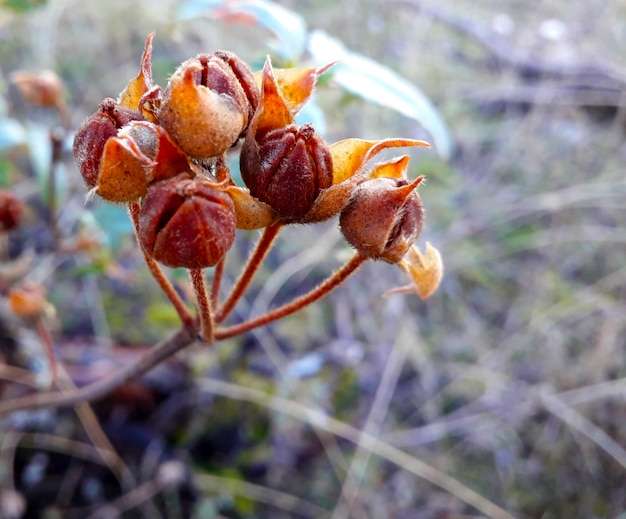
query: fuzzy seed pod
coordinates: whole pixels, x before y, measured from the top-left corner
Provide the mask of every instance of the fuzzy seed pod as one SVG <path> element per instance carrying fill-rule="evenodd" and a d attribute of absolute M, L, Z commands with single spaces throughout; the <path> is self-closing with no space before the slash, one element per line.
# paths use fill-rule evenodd
<path fill-rule="evenodd" d="M 106 98 L 99 106 L 97 112 L 84 121 L 75 133 L 73 148 L 73 156 L 88 189 L 93 189 L 97 184 L 101 161 L 107 141 L 111 138 L 116 136 L 120 128 L 134 120 L 145 120 L 140 112 L 118 105 L 114 99 Z"/>
<path fill-rule="evenodd" d="M 9 231 L 19 226 L 21 222 L 24 210 L 23 202 L 19 198 L 9 191 L 5 190 L 0 190 L 0 232 Z"/>
<path fill-rule="evenodd" d="M 399 262 L 423 230 L 424 213 L 421 201 L 414 189 L 424 178 L 420 177 L 410 184 L 405 179 L 391 178 L 375 178 L 365 182 L 355 189 L 348 205 L 340 214 L 340 228 L 347 241 L 360 252 L 373 259 L 394 263 Z"/>
<path fill-rule="evenodd" d="M 290 105 L 282 95 L 271 65 L 268 59 L 262 73 L 262 97 L 241 150 L 240 159 L 240 167 L 243 180 L 253 196 L 272 207 L 284 220 L 294 222 L 301 220 L 310 210 L 321 191 L 331 186 L 333 182 L 332 157 L 328 147 L 311 124 L 296 125 Z"/>
<path fill-rule="evenodd" d="M 240 137 L 244 135 L 258 103 L 259 92 L 249 67 L 233 54 L 221 50 L 212 55 L 200 55 L 183 62 L 171 78 L 164 92 L 158 116 L 159 122 L 183 151 L 193 158 L 199 159 L 220 156 L 236 143 Z"/>
<path fill-rule="evenodd" d="M 224 256 L 234 242 L 236 221 L 234 205 L 230 198 L 217 186 L 199 178 L 191 179 L 186 173 L 175 177 L 151 184 L 143 201 L 139 217 L 139 239 L 143 249 L 155 259 L 167 266 L 199 269 L 216 265 Z"/>
<path fill-rule="evenodd" d="M 258 142 L 252 133 L 246 140 L 242 149 L 240 163 L 242 178 L 253 196 L 269 205 L 286 220 L 297 220 L 305 215 L 312 206 L 320 191 L 332 185 L 332 169 L 331 156 L 325 143 L 310 124 L 305 124 L 299 127 L 292 125 L 269 132 Z"/>

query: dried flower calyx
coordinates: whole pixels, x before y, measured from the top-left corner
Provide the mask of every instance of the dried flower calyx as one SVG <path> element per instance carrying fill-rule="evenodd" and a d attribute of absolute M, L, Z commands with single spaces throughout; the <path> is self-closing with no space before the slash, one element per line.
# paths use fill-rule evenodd
<path fill-rule="evenodd" d="M 422 181 L 424 177 L 420 177 L 409 183 L 401 174 L 407 166 L 408 155 L 398 159 L 378 165 L 373 172 L 390 169 L 396 170 L 398 175 L 394 177 L 377 177 L 366 181 L 355 189 L 347 206 L 340 215 L 340 228 L 347 241 L 360 252 L 373 259 L 396 263 L 400 260 L 419 236 L 423 227 L 424 213 L 421 201 L 415 189 Z"/>
<path fill-rule="evenodd" d="M 233 54 L 225 51 L 219 51 L 213 54 L 200 55 L 183 62 L 173 75 L 164 91 L 160 109 L 157 116 L 159 122 L 181 149 L 191 157 L 199 159 L 220 156 L 238 141 L 245 133 L 258 104 L 259 92 L 251 71 L 245 63 Z"/>
<path fill-rule="evenodd" d="M 282 95 L 271 65 L 268 59 L 263 70 L 262 81 L 262 97 L 241 151 L 240 166 L 243 180 L 253 196 L 270 206 L 287 221 L 301 220 L 312 207 L 321 190 L 332 186 L 332 158 L 328 147 L 310 123 L 298 127 L 295 123 L 293 114 L 289 104 Z"/>

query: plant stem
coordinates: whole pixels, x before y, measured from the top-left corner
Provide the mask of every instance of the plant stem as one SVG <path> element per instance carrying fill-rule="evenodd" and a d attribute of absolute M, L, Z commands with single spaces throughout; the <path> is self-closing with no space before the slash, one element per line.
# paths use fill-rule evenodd
<path fill-rule="evenodd" d="M 278 222 L 265 228 L 262 235 L 235 284 L 229 296 L 222 306 L 216 313 L 215 322 L 220 323 L 224 321 L 234 308 L 248 287 L 254 275 L 262 263 L 270 249 L 273 242 L 278 235 L 282 227 L 282 223 Z"/>
<path fill-rule="evenodd" d="M 184 326 L 190 330 L 194 328 L 193 319 L 191 314 L 172 285 L 163 272 L 159 264 L 153 258 L 148 255 L 141 245 L 139 238 L 139 219 L 140 205 L 136 202 L 129 202 L 128 208 L 134 228 L 138 243 L 150 272 L 174 307 L 180 318 Z"/>
<path fill-rule="evenodd" d="M 215 340 L 221 340 L 245 333 L 251 330 L 287 316 L 299 310 L 320 299 L 329 293 L 341 284 L 365 262 L 368 258 L 357 251 L 350 260 L 318 286 L 309 292 L 280 307 L 266 313 L 262 315 L 232 326 L 219 328 L 215 332 Z"/>
<path fill-rule="evenodd" d="M 41 340 L 44 351 L 48 361 L 51 379 L 51 383 L 54 388 L 58 383 L 58 363 L 55 354 L 53 340 L 50 331 L 46 325 L 42 316 L 38 314 L 35 319 L 35 324 L 39 337 Z"/>
<path fill-rule="evenodd" d="M 215 267 L 210 294 L 211 303 L 213 308 L 217 308 L 219 303 L 219 294 L 225 266 L 225 261 L 223 257 Z"/>
<path fill-rule="evenodd" d="M 204 273 L 203 269 L 189 269 L 190 276 L 196 298 L 198 310 L 198 314 L 200 323 L 200 332 L 203 340 L 207 345 L 211 345 L 214 341 L 214 318 L 209 297 L 208 296 Z"/>
<path fill-rule="evenodd" d="M 124 384 L 140 377 L 162 362 L 195 342 L 196 332 L 183 326 L 174 336 L 155 345 L 135 362 L 119 370 L 108 377 L 72 391 L 63 393 L 53 392 L 40 393 L 23 397 L 0 403 L 0 416 L 18 410 L 45 408 L 55 408 L 75 405 L 80 402 L 93 401 L 102 398 Z"/>

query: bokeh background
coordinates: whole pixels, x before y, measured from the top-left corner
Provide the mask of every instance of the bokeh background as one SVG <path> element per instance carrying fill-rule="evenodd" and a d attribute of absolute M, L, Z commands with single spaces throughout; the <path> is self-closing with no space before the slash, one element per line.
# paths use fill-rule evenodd
<path fill-rule="evenodd" d="M 323 30 L 351 50 L 393 70 L 416 86 L 445 124 L 451 149 L 411 150 L 410 176 L 428 175 L 420 191 L 428 219 L 420 244 L 430 240 L 443 254 L 446 272 L 441 289 L 427 302 L 410 295 L 381 296 L 405 281 L 400 270 L 388 264 L 368 264 L 326 300 L 278 323 L 207 350 L 197 346 L 94 406 L 104 431 L 135 479 L 120 483 L 95 455 L 81 423 L 71 410 L 18 413 L 4 419 L 0 444 L 0 508 L 2 517 L 206 517 L 459 518 L 463 517 L 626 518 L 626 193 L 623 94 L 625 84 L 626 4 L 619 0 L 517 2 L 519 1 L 278 1 L 306 21 L 306 31 Z M 258 69 L 268 52 L 281 64 L 269 27 L 235 16 L 205 16 L 218 2 L 49 0 L 44 2 L 5 1 L 0 8 L 0 68 L 4 118 L 15 122 L 0 154 L 0 182 L 28 203 L 24 224 L 11 234 L 1 276 L 3 293 L 23 278 L 44 285 L 55 314 L 49 317 L 58 354 L 77 384 L 85 384 L 126 363 L 177 328 L 176 318 L 143 266 L 122 210 L 93 201 L 86 205 L 83 185 L 67 153 L 57 173 L 61 233 L 97 236 L 99 247 L 69 255 L 52 248 L 47 212 L 46 129 L 59 124 L 57 114 L 25 104 L 10 81 L 13 71 L 52 69 L 63 79 L 73 128 L 136 75 L 145 37 L 154 30 L 154 78 L 161 85 L 184 58 L 220 48 L 234 51 Z M 260 312 L 314 286 L 351 254 L 333 222 L 314 227 L 286 229 L 235 318 Z M 421 121 L 337 87 L 332 81 L 320 85 L 315 98 L 327 140 L 400 136 L 431 139 L 432 115 Z M 46 362 L 32 328 L 10 314 L 3 302 L 1 347 L 4 362 L 46 376 Z M 242 234 L 230 256 L 226 282 L 231 284 L 256 235 Z M 5 369 L 2 398 L 10 398 L 24 389 Z M 182 292 L 189 290 L 184 274 L 170 272 Z M 184 20 L 177 16 L 191 6 L 200 13 Z M 19 274 L 4 269 L 22 258 Z"/>

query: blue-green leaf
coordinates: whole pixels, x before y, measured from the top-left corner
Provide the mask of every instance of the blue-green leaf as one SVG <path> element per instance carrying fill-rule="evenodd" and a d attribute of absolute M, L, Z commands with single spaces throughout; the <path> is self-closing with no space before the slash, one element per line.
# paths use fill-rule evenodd
<path fill-rule="evenodd" d="M 312 56 L 315 65 L 319 66 L 338 60 L 340 61 L 332 68 L 332 80 L 345 90 L 359 97 L 393 109 L 420 123 L 431 135 L 438 153 L 444 158 L 448 158 L 451 151 L 451 139 L 446 126 L 438 111 L 431 101 L 420 89 L 392 70 L 362 55 L 350 51 L 338 40 L 329 36 L 325 32 L 317 30 L 311 33 L 308 44 L 308 49 Z"/>
<path fill-rule="evenodd" d="M 92 213 L 99 227 L 105 234 L 106 245 L 113 250 L 118 249 L 125 238 L 134 232 L 133 226 L 125 207 L 104 203 L 96 203 L 92 209 Z"/>
<path fill-rule="evenodd" d="M 186 0 L 181 6 L 178 12 L 178 20 L 192 19 L 202 15 L 210 16 L 228 22 L 237 22 L 258 24 L 272 32 L 277 39 L 268 44 L 282 59 L 290 61 L 297 61 L 305 50 L 307 29 L 304 19 L 297 13 L 268 0 L 243 0 L 239 1 L 217 0 Z"/>
<path fill-rule="evenodd" d="M 0 121 L 0 153 L 24 143 L 26 137 L 26 133 L 21 123 L 13 119 L 7 118 L 2 118 Z"/>

